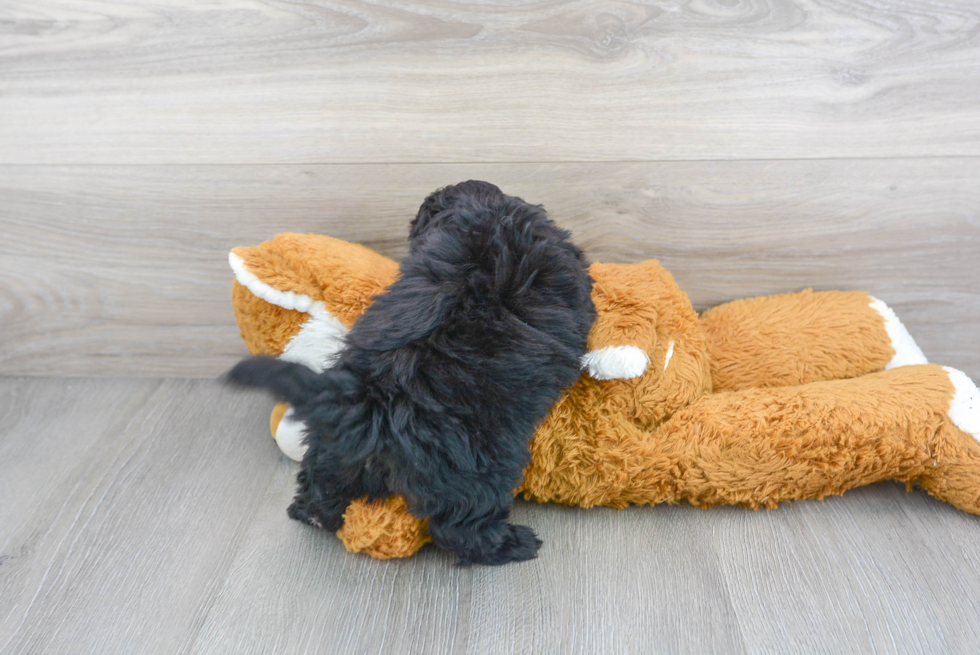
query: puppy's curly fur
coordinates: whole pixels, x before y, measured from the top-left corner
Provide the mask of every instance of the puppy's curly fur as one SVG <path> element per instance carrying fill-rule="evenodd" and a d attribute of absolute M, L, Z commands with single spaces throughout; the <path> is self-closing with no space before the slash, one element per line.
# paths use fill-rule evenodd
<path fill-rule="evenodd" d="M 436 191 L 425 200 L 410 228 L 410 251 L 400 268 L 400 278 L 357 320 L 335 365 L 320 374 L 298 364 L 267 358 L 245 359 L 228 375 L 239 384 L 269 388 L 284 398 L 308 427 L 308 448 L 298 478 L 298 491 L 288 515 L 334 532 L 341 527 L 346 506 L 356 498 L 379 499 L 395 493 L 406 497 L 412 514 L 429 518 L 429 530 L 435 545 L 457 553 L 461 563 L 497 564 L 534 558 L 541 543 L 529 528 L 507 523 L 515 492 L 529 459 L 528 440 L 560 394 L 577 379 L 588 332 L 596 316 L 585 259 L 566 231 L 557 227 L 541 208 L 504 194 L 491 183 L 470 181 Z"/>

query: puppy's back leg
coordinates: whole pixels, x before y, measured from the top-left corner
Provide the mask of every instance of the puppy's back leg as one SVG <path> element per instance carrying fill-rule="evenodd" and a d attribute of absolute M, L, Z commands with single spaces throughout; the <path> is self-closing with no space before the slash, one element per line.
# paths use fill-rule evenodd
<path fill-rule="evenodd" d="M 314 458 L 306 457 L 297 478 L 297 491 L 293 502 L 288 509 L 288 515 L 294 519 L 331 532 L 339 530 L 343 524 L 343 514 L 350 502 L 363 495 L 356 475 L 349 471 L 318 466 Z"/>
<path fill-rule="evenodd" d="M 428 498 L 422 503 L 431 510 L 424 513 L 429 516 L 429 531 L 434 543 L 441 548 L 454 552 L 460 557 L 459 565 L 479 564 L 496 565 L 533 559 L 542 543 L 529 527 L 510 524 L 507 520 L 514 498 L 508 491 L 502 494 L 487 484 L 475 483 L 467 486 L 465 494 L 447 498 Z"/>

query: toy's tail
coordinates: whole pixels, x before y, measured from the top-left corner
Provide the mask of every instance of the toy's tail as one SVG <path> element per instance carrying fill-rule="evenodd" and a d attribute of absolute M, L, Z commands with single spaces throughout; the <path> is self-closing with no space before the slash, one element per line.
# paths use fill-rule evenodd
<path fill-rule="evenodd" d="M 239 362 L 227 375 L 227 379 L 233 383 L 242 386 L 263 388 L 272 391 L 293 406 L 305 404 L 323 390 L 322 377 L 305 365 L 269 357 L 252 357 Z"/>

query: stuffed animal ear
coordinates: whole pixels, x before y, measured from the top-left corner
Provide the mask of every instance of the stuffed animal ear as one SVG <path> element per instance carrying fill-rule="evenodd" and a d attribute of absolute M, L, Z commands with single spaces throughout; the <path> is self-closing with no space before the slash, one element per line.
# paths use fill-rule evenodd
<path fill-rule="evenodd" d="M 398 268 L 397 263 L 363 246 L 320 235 L 284 233 L 257 246 L 234 248 L 229 255 L 229 262 L 236 278 L 232 296 L 236 316 L 243 339 L 252 353 L 276 356 L 304 364 L 319 372 L 328 366 L 342 346 L 347 331 L 377 295 L 396 279 Z"/>

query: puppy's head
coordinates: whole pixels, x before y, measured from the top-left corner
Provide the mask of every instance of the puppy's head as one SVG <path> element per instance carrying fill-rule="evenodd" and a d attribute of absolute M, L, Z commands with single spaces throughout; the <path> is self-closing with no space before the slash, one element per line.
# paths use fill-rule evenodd
<path fill-rule="evenodd" d="M 411 252 L 415 252 L 428 236 L 441 229 L 450 226 L 456 226 L 465 229 L 469 223 L 479 219 L 488 211 L 493 211 L 510 199 L 496 186 L 487 182 L 471 180 L 442 188 L 430 194 L 424 201 L 410 227 L 409 238 Z"/>

